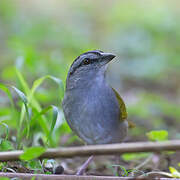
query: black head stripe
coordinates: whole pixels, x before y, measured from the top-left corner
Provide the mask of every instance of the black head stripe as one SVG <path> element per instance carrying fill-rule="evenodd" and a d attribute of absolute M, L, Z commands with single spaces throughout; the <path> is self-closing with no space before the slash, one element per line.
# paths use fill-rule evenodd
<path fill-rule="evenodd" d="M 88 51 L 82 54 L 75 59 L 71 66 L 78 60 L 81 56 L 89 54 L 94 54 L 99 55 L 104 52 L 100 50 L 91 50 L 93 51 Z"/>
<path fill-rule="evenodd" d="M 83 55 L 90 54 L 92 54 L 101 55 L 99 54 L 103 53 L 103 51 L 97 50 L 92 50 L 94 51 L 89 51 L 82 54 Z"/>

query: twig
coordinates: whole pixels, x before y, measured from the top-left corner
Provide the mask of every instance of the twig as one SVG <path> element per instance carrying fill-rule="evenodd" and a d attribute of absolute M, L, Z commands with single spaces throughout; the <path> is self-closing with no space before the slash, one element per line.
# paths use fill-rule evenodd
<path fill-rule="evenodd" d="M 146 158 L 143 162 L 136 167 L 134 169 L 138 170 L 145 166 L 147 164 L 152 160 L 153 154 L 150 155 L 150 156 Z"/>
<path fill-rule="evenodd" d="M 77 156 L 81 156 L 100 155 L 121 154 L 122 153 L 143 152 L 157 152 L 171 150 L 177 151 L 180 150 L 180 140 L 171 140 L 173 141 L 159 142 L 147 142 L 127 143 L 115 144 L 97 145 L 93 145 L 74 147 L 64 147 L 51 149 L 47 149 L 47 151 L 39 157 L 40 159 L 47 158 L 61 158 Z M 10 151 L 6 152 L 0 152 L 0 161 L 8 161 L 19 160 L 19 156 L 24 153 L 22 152 L 24 151 Z"/>
<path fill-rule="evenodd" d="M 18 173 L 0 173 L 0 177 L 7 177 L 12 178 L 16 177 L 24 180 L 29 180 L 33 177 L 36 177 L 36 180 L 85 180 L 83 179 L 88 180 L 111 180 L 126 179 L 128 180 L 133 178 L 118 177 L 106 176 L 84 176 L 68 175 L 52 175 L 38 174 L 34 174 Z M 142 178 L 138 178 L 140 179 L 142 180 Z"/>
<path fill-rule="evenodd" d="M 76 175 L 83 175 L 84 172 L 88 166 L 90 162 L 92 162 L 94 158 L 93 154 L 92 156 L 89 157 L 87 161 L 83 164 L 77 172 Z"/>
<path fill-rule="evenodd" d="M 142 175 L 138 176 L 139 178 L 144 177 L 155 177 L 159 176 L 164 177 L 173 178 L 173 176 L 169 173 L 161 171 L 150 171 L 152 172 L 145 173 Z"/>
<path fill-rule="evenodd" d="M 146 158 L 143 162 L 134 168 L 133 169 L 133 170 L 137 170 L 136 171 L 140 169 L 150 162 L 152 160 L 153 154 L 152 154 Z M 132 172 L 129 176 L 135 177 L 134 176 L 134 171 L 132 171 Z"/>

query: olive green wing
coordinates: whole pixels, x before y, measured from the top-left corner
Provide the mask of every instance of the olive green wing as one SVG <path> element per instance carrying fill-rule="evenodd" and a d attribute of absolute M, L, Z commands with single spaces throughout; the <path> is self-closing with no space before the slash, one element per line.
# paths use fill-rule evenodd
<path fill-rule="evenodd" d="M 118 101 L 120 110 L 121 112 L 121 118 L 119 119 L 123 120 L 126 120 L 127 118 L 127 113 L 125 104 L 123 100 L 120 96 L 118 92 L 113 88 L 112 89 L 114 92 Z"/>
<path fill-rule="evenodd" d="M 114 92 L 118 101 L 120 110 L 121 111 L 121 115 L 120 120 L 122 121 L 127 120 L 127 113 L 125 104 L 123 100 L 117 91 L 113 88 L 112 89 Z M 128 127 L 131 128 L 135 127 L 135 124 L 129 121 L 128 122 Z"/>

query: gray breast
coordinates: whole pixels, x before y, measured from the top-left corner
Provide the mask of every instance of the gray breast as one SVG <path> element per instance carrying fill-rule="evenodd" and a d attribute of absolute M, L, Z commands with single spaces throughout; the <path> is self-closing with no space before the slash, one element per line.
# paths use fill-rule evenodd
<path fill-rule="evenodd" d="M 76 89 L 71 90 L 66 92 L 65 97 L 63 103 L 63 108 L 66 120 L 74 132 L 88 144 L 96 144 L 117 143 L 122 141 L 127 132 L 127 122 L 120 123 L 120 111 L 118 103 L 115 95 L 111 88 L 106 84 L 102 86 L 91 86 L 87 91 Z"/>

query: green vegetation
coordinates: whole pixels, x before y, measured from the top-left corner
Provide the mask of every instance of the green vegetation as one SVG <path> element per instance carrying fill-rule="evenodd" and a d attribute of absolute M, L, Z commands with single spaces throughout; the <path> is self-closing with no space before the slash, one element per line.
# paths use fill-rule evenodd
<path fill-rule="evenodd" d="M 42 171 L 41 164 L 38 160 L 32 160 L 41 154 L 47 147 L 56 147 L 66 145 L 82 144 L 82 142 L 73 134 L 65 121 L 62 111 L 61 104 L 64 95 L 65 81 L 69 66 L 76 57 L 83 52 L 88 50 L 99 49 L 106 51 L 115 53 L 117 56 L 116 61 L 112 62 L 108 70 L 108 79 L 112 86 L 119 92 L 124 100 L 127 107 L 128 119 L 136 124 L 136 128 L 129 131 L 128 141 L 150 140 L 155 141 L 180 138 L 180 51 L 180 23 L 179 2 L 162 0 L 158 1 L 144 2 L 136 0 L 134 1 L 100 1 L 96 2 L 75 0 L 59 2 L 46 1 L 42 4 L 35 1 L 25 3 L 19 0 L 12 0 L 0 1 L 0 151 L 4 151 L 16 149 L 27 149 L 30 153 L 28 158 L 24 153 L 23 160 L 31 160 L 23 163 L 30 167 L 27 163 L 33 162 L 33 167 L 40 168 Z M 140 154 L 122 155 L 124 161 L 138 160 L 146 157 L 150 154 L 142 153 Z M 179 168 L 178 163 L 180 159 L 177 158 L 170 169 L 171 174 L 178 174 Z M 2 170 L 1 165 L 6 166 L 5 163 L 0 163 L 0 171 Z M 36 151 L 35 155 L 31 147 Z M 40 148 L 37 151 L 33 148 Z"/>

